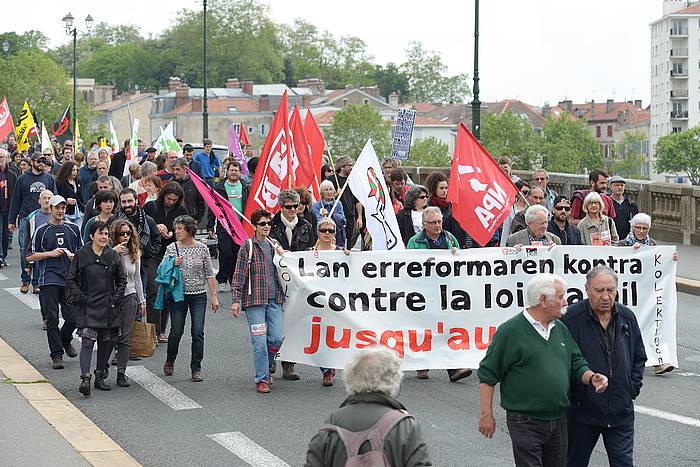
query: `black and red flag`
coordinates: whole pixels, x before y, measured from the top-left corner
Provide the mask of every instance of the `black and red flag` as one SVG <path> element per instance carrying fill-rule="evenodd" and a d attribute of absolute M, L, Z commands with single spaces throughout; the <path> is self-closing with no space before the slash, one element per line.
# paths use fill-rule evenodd
<path fill-rule="evenodd" d="M 59 118 L 52 124 L 51 128 L 51 132 L 54 137 L 63 144 L 67 140 L 73 140 L 73 134 L 71 130 L 70 111 L 70 106 L 68 106 Z"/>

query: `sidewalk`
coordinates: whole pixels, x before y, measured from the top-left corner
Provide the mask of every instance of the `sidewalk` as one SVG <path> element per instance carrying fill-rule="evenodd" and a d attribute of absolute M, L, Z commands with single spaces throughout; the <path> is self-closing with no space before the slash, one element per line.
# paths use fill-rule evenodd
<path fill-rule="evenodd" d="M 677 265 L 676 280 L 677 291 L 695 295 L 700 295 L 700 247 L 691 246 L 680 244 L 675 244 L 679 255 L 679 260 Z M 658 242 L 659 245 L 670 245 L 670 243 L 662 242 Z"/>
<path fill-rule="evenodd" d="M 101 466 L 131 466 L 136 467 L 140 465 L 61 394 L 28 362 L 0 338 L 0 421 L 0 450 L 2 458 L 0 464 L 16 466 Z"/>

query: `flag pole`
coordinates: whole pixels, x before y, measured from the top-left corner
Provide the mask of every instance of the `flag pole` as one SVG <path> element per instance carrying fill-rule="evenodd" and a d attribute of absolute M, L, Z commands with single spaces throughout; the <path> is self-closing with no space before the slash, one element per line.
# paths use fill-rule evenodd
<path fill-rule="evenodd" d="M 241 212 L 234 206 L 232 204 L 231 206 L 235 213 L 241 217 L 241 218 L 247 222 L 253 227 L 255 227 L 253 223 Z"/>
<path fill-rule="evenodd" d="M 338 193 L 337 198 L 331 210 L 328 214 L 327 217 L 331 217 L 336 207 L 340 201 L 342 196 L 344 192 L 347 187 L 349 179 L 349 175 L 345 183 Z"/>
<path fill-rule="evenodd" d="M 335 169 L 335 165 L 331 152 L 330 147 L 326 144 L 326 149 L 328 152 L 329 159 L 331 163 L 332 168 L 336 183 L 336 186 L 340 186 L 337 174 Z M 325 140 L 324 138 L 324 142 L 325 144 Z"/>

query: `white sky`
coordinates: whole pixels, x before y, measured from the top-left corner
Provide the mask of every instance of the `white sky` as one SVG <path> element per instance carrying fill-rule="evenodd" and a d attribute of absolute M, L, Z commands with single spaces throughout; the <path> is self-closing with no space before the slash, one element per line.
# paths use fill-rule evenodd
<path fill-rule="evenodd" d="M 534 105 L 553 104 L 567 97 L 575 101 L 641 99 L 648 105 L 650 92 L 650 52 L 649 23 L 662 16 L 662 0 L 501 0 L 480 0 L 480 84 L 482 101 L 517 98 Z M 354 35 L 363 39 L 378 63 L 403 62 L 405 45 L 412 40 L 421 41 L 426 48 L 440 52 L 451 73 L 466 72 L 473 77 L 474 0 L 414 2 L 355 0 L 351 2 L 312 0 L 264 0 L 269 6 L 273 21 L 291 23 L 295 17 L 301 17 L 337 36 Z M 181 8 L 201 9 L 202 0 L 122 0 L 118 2 L 76 0 L 71 1 L 33 0 L 30 16 L 22 2 L 7 2 L 2 12 L 13 21 L 4 21 L 4 29 L 13 28 L 18 32 L 41 28 L 55 46 L 69 41 L 62 28 L 61 18 L 69 11 L 77 18 L 76 25 L 84 27 L 84 18 L 91 13 L 96 23 L 103 21 L 113 24 L 133 24 L 141 28 L 146 36 L 151 32 L 156 34 L 169 26 Z M 16 21 L 24 16 L 27 21 Z"/>

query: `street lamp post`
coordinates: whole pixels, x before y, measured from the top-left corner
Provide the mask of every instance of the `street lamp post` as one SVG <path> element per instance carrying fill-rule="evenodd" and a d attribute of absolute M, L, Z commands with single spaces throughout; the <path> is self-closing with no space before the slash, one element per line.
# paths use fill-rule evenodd
<path fill-rule="evenodd" d="M 72 35 L 73 39 L 73 116 L 72 125 L 74 135 L 75 133 L 75 129 L 77 109 L 77 74 L 76 70 L 77 64 L 77 38 L 78 32 L 77 27 L 74 27 L 74 18 L 70 12 L 62 18 L 63 23 L 67 35 Z M 93 18 L 89 14 L 85 19 L 86 29 L 86 33 L 80 32 L 82 36 L 89 35 L 93 22 Z"/>
<path fill-rule="evenodd" d="M 474 55 L 473 100 L 471 104 L 472 108 L 472 134 L 480 141 L 480 117 L 481 103 L 479 99 L 479 81 L 478 58 L 479 21 L 479 0 L 475 0 L 475 18 L 474 41 Z"/>
<path fill-rule="evenodd" d="M 204 58 L 203 62 L 204 64 L 203 77 L 204 81 L 203 86 L 203 109 L 202 113 L 203 121 L 203 138 L 208 138 L 208 98 L 207 94 L 208 78 L 207 35 L 207 0 L 203 0 L 203 49 Z"/>

